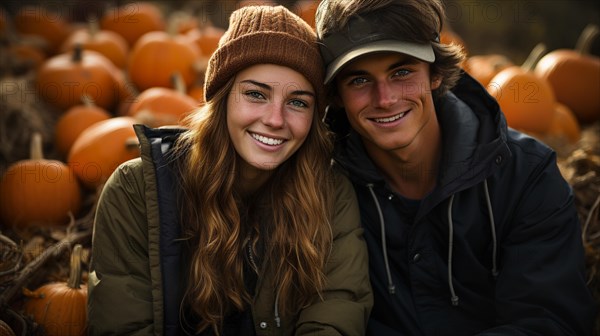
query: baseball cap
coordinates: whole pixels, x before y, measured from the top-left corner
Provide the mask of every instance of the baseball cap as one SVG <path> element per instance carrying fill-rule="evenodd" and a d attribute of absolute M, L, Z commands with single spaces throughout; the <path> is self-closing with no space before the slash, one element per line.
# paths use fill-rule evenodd
<path fill-rule="evenodd" d="M 360 56 L 376 52 L 396 52 L 405 54 L 426 62 L 430 63 L 435 60 L 435 56 L 431 42 L 423 43 L 416 43 L 403 40 L 393 28 L 380 21 L 376 15 L 367 15 L 363 16 L 356 16 L 350 19 L 348 23 L 343 30 L 327 35 L 320 39 L 319 43 L 320 51 L 326 67 L 326 71 L 324 83 L 328 84 L 343 67 L 351 61 Z M 433 39 L 439 41 L 439 35 Z"/>

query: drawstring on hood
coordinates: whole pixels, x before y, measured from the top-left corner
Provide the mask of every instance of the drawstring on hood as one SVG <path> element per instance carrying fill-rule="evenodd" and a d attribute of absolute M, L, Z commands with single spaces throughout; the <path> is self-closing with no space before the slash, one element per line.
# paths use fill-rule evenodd
<path fill-rule="evenodd" d="M 489 192 L 487 178 L 484 182 L 484 187 L 489 218 L 490 219 L 491 231 L 493 244 L 492 259 L 492 274 L 495 279 L 498 275 L 497 264 L 497 243 L 495 225 Z"/>
<path fill-rule="evenodd" d="M 452 206 L 455 194 L 452 194 L 449 200 L 448 207 L 448 223 L 449 227 L 448 240 L 448 283 L 451 295 L 451 301 L 453 306 L 458 306 L 459 298 L 456 294 L 454 289 L 452 277 L 453 231 Z M 496 278 L 498 274 L 497 265 L 497 242 L 495 228 L 495 222 L 493 216 L 493 212 L 490 199 L 487 179 L 484 179 L 484 185 L 485 197 L 490 223 L 492 239 L 492 268 L 491 272 L 494 278 Z"/>
<path fill-rule="evenodd" d="M 458 306 L 459 302 L 459 298 L 456 294 L 453 283 L 452 274 L 453 252 L 454 234 L 452 214 L 452 207 L 455 195 L 456 194 L 452 194 L 449 199 L 447 212 L 448 222 L 448 282 L 449 288 L 451 295 L 451 301 L 453 306 Z M 376 207 L 380 221 L 381 235 L 381 244 L 388 284 L 388 291 L 390 295 L 395 294 L 395 286 L 393 282 L 388 259 L 384 217 L 378 200 L 373 189 L 374 185 L 370 183 L 366 185 L 372 197 Z M 484 186 L 485 196 L 491 230 L 492 240 L 492 268 L 491 272 L 494 278 L 498 276 L 497 261 L 497 242 L 495 224 L 489 191 L 487 179 L 484 179 Z"/>
<path fill-rule="evenodd" d="M 387 251 L 387 247 L 385 229 L 385 223 L 382 211 L 379 203 L 375 194 L 373 190 L 373 184 L 367 184 L 367 186 L 375 203 L 378 213 L 380 219 L 381 235 L 381 241 L 382 249 L 386 271 L 388 283 L 388 293 L 391 295 L 395 294 L 395 286 L 392 279 L 388 258 Z"/>
<path fill-rule="evenodd" d="M 274 307 L 274 319 L 278 328 L 282 327 L 281 326 L 279 314 L 278 305 L 280 293 L 280 290 L 278 290 L 276 295 Z"/>
<path fill-rule="evenodd" d="M 453 284 L 452 275 L 452 269 L 453 237 L 453 231 L 452 210 L 452 206 L 455 194 L 452 194 L 449 201 L 448 208 L 448 223 L 449 227 L 448 240 L 448 283 L 451 295 L 451 301 L 453 306 L 458 306 L 459 297 L 456 295 Z"/>

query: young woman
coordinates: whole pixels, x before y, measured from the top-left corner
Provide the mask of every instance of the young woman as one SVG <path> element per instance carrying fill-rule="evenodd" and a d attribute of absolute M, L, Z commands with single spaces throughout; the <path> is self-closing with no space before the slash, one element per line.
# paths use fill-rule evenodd
<path fill-rule="evenodd" d="M 99 201 L 95 224 L 89 286 L 89 331 L 91 335 L 112 334 L 288 335 L 293 334 L 363 335 L 372 302 L 367 257 L 355 196 L 351 184 L 331 167 L 331 141 L 322 120 L 325 103 L 323 88 L 323 68 L 313 29 L 284 7 L 248 6 L 232 13 L 229 28 L 209 62 L 205 85 L 206 105 L 194 114 L 188 130 L 136 128 L 141 144 L 141 158 L 122 164 L 105 185 Z"/>

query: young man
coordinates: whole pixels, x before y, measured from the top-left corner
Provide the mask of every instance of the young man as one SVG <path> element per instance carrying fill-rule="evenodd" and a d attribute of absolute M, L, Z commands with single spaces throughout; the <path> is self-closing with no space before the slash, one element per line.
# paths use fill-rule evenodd
<path fill-rule="evenodd" d="M 534 139 L 509 128 L 497 103 L 482 86 L 460 70 L 459 64 L 464 57 L 458 47 L 441 44 L 439 40 L 444 14 L 442 0 L 323 0 L 317 12 L 317 31 L 326 68 L 326 83 L 332 91 L 327 120 L 339 138 L 336 160 L 348 172 L 357 193 L 370 256 L 371 279 L 376 301 L 369 324 L 369 335 L 590 335 L 596 315 L 595 302 L 586 286 L 581 231 L 571 189 L 559 172 L 554 151 Z"/>

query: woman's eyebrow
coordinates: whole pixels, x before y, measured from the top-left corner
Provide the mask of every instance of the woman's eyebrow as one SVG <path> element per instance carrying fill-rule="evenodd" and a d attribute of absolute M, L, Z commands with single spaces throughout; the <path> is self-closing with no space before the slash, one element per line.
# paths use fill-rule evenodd
<path fill-rule="evenodd" d="M 260 82 L 248 79 L 249 80 L 243 80 L 239 82 L 242 83 L 248 83 L 262 88 L 266 90 L 271 90 L 273 89 L 272 86 L 265 83 Z"/>
<path fill-rule="evenodd" d="M 239 82 L 242 83 L 255 85 L 262 88 L 266 90 L 272 91 L 274 86 L 270 85 L 266 83 L 260 82 L 253 80 L 247 79 L 249 80 L 243 80 Z M 293 90 L 288 92 L 294 95 L 307 95 L 315 98 L 315 94 L 311 91 L 305 90 L 298 89 L 300 90 Z M 289 84 L 286 86 L 291 87 L 297 87 L 297 85 L 293 85 Z"/>

